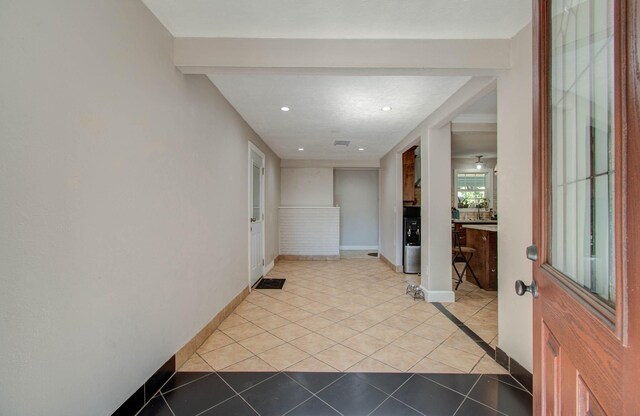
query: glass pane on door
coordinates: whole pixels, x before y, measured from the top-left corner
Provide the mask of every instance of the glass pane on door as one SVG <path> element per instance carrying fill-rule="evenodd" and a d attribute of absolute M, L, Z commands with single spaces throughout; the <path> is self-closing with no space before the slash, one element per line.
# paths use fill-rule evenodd
<path fill-rule="evenodd" d="M 548 147 L 549 187 L 549 263 L 556 269 L 611 306 L 615 306 L 614 229 L 614 146 L 613 55 L 614 51 L 613 0 L 551 0 L 551 39 L 549 109 L 550 130 Z"/>
<path fill-rule="evenodd" d="M 261 166 L 256 166 L 255 163 L 252 167 L 252 217 L 257 221 L 261 221 Z"/>

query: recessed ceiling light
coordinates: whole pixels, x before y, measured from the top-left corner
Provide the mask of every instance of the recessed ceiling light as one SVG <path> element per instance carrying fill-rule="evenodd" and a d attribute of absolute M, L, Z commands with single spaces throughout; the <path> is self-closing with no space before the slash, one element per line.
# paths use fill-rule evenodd
<path fill-rule="evenodd" d="M 282 106 L 284 107 L 281 107 L 281 111 L 286 112 L 290 111 L 290 108 L 286 106 Z"/>
<path fill-rule="evenodd" d="M 366 149 L 362 148 L 358 148 L 359 151 L 363 151 Z"/>
<path fill-rule="evenodd" d="M 298 151 L 304 151 L 304 148 L 298 148 Z"/>
<path fill-rule="evenodd" d="M 383 106 L 381 109 L 381 111 L 387 112 L 392 110 L 392 107 L 390 106 Z"/>

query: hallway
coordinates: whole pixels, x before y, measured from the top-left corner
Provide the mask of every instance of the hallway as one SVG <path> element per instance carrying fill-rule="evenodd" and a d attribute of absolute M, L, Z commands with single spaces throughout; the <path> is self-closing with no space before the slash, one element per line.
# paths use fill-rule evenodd
<path fill-rule="evenodd" d="M 454 324 L 442 311 L 444 305 L 415 301 L 405 294 L 406 280 L 416 277 L 393 272 L 379 258 L 358 256 L 337 261 L 280 261 L 269 274 L 269 278 L 287 278 L 283 290 L 254 290 L 204 343 L 139 414 L 143 416 L 158 415 L 409 415 L 435 414 L 454 415 L 531 415 L 531 395 L 488 355 L 492 348 L 467 327 Z M 471 285 L 460 292 L 472 304 L 484 311 L 491 307 L 493 296 L 476 293 Z"/>
<path fill-rule="evenodd" d="M 287 279 L 283 290 L 254 290 L 203 344 L 180 371 L 299 371 L 461 373 L 507 373 L 486 353 L 493 354 L 489 342 L 494 338 L 482 335 L 493 330 L 475 319 L 473 323 L 479 337 L 477 342 L 431 304 L 414 300 L 405 293 L 407 276 L 393 272 L 380 260 L 372 257 L 331 261 L 280 261 L 267 277 Z M 493 296 L 464 288 L 465 297 L 480 309 L 491 302 Z M 461 301 L 456 304 L 457 309 L 465 307 L 466 303 Z"/>

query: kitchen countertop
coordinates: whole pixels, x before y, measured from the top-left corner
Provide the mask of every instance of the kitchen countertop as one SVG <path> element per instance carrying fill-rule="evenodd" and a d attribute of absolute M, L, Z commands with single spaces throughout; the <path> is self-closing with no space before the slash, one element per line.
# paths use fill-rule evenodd
<path fill-rule="evenodd" d="M 468 225 L 464 225 L 462 226 L 463 228 L 479 230 L 483 231 L 496 232 L 498 231 L 498 227 L 497 224 L 493 225 L 487 224 L 488 225 L 478 224 L 472 224 Z"/>
<path fill-rule="evenodd" d="M 470 220 L 452 219 L 452 223 L 457 224 L 485 224 L 489 225 L 493 224 L 493 225 L 497 224 L 497 220 Z"/>

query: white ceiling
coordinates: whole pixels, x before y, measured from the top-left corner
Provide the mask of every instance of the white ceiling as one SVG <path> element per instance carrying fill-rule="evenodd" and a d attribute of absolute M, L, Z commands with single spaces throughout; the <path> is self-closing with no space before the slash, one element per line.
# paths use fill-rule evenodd
<path fill-rule="evenodd" d="M 497 134 L 495 131 L 491 132 L 485 128 L 478 131 L 452 132 L 452 146 L 451 150 L 453 158 L 470 158 L 480 154 L 486 157 L 497 157 Z M 470 105 L 459 115 L 452 121 L 455 123 L 472 123 L 467 125 L 482 126 L 495 125 L 497 117 L 497 89 L 480 98 Z"/>
<path fill-rule="evenodd" d="M 467 39 L 510 38 L 531 20 L 531 0 L 142 0 L 175 37 L 293 38 L 318 39 Z"/>
<path fill-rule="evenodd" d="M 466 108 L 462 114 L 464 115 L 473 114 L 484 114 L 497 115 L 497 90 L 493 90 L 493 91 L 487 94 L 476 101 Z"/>
<path fill-rule="evenodd" d="M 247 122 L 280 157 L 286 159 L 377 160 L 383 156 L 469 79 L 467 77 L 355 76 L 253 75 L 216 75 L 209 78 Z M 334 140 L 350 140 L 352 144 L 346 149 L 333 146 Z M 392 110 L 386 113 L 380 110 L 385 105 L 392 106 Z M 283 112 L 279 109 L 283 106 L 291 107 L 291 111 Z M 297 151 L 300 147 L 305 148 L 303 152 Z M 362 146 L 365 151 L 357 151 Z"/>
<path fill-rule="evenodd" d="M 497 157 L 497 134 L 494 132 L 466 132 L 462 133 L 452 133 L 452 139 L 451 158 L 473 158 L 478 155 L 489 158 Z"/>

